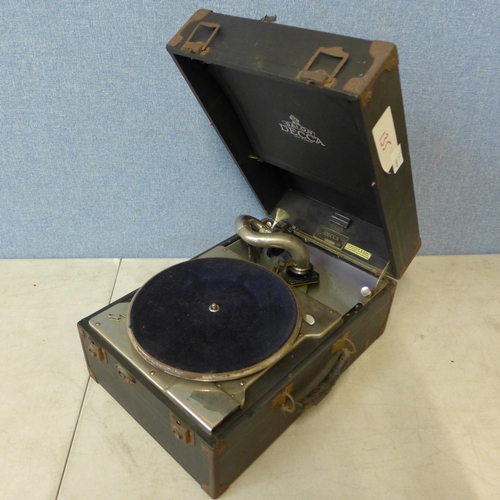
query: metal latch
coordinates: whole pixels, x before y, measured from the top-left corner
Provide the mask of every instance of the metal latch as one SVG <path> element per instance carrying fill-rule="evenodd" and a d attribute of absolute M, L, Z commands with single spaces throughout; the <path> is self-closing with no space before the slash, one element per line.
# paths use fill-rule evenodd
<path fill-rule="evenodd" d="M 107 358 L 106 351 L 102 348 L 98 346 L 92 341 L 90 341 L 88 345 L 88 351 L 90 355 L 96 358 L 105 363 L 108 363 Z"/>
<path fill-rule="evenodd" d="M 337 47 L 320 47 L 317 50 L 297 76 L 298 80 L 308 83 L 314 83 L 327 88 L 333 88 L 337 82 L 336 76 L 346 62 L 349 56 L 349 54 L 342 49 L 344 48 L 336 46 Z M 311 69 L 318 58 L 318 61 L 321 55 L 325 55 L 333 58 L 340 59 L 338 63 L 330 73 L 323 69 Z"/>
<path fill-rule="evenodd" d="M 210 22 L 200 22 L 194 29 L 182 47 L 183 51 L 196 53 L 203 56 L 209 53 L 211 48 L 207 47 L 221 26 L 219 24 Z M 198 38 L 198 40 L 193 42 L 194 38 Z"/>
<path fill-rule="evenodd" d="M 195 435 L 191 429 L 181 423 L 181 421 L 177 419 L 177 417 L 171 413 L 170 418 L 170 423 L 172 432 L 175 438 L 187 444 L 194 445 Z"/>

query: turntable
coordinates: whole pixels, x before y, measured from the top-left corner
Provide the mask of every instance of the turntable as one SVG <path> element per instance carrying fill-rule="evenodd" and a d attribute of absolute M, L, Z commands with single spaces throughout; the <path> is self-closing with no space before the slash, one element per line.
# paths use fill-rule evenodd
<path fill-rule="evenodd" d="M 326 396 L 344 370 L 383 333 L 398 280 L 417 252 L 420 243 L 395 47 L 387 42 L 373 42 L 232 17 L 199 10 L 166 46 L 269 216 L 262 220 L 246 215 L 236 217 L 236 234 L 193 259 L 163 270 L 137 290 L 79 322 L 78 327 L 90 375 L 98 382 L 197 480 L 211 497 L 216 498 L 299 416 Z"/>

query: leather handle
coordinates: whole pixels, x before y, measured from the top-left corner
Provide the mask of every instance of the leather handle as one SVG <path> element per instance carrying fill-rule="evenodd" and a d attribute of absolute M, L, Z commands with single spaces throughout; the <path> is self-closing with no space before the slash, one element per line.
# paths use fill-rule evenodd
<path fill-rule="evenodd" d="M 318 385 L 299 401 L 295 405 L 304 410 L 305 410 L 315 405 L 319 404 L 330 391 L 336 383 L 340 376 L 347 367 L 350 360 L 350 354 L 348 350 L 343 349 L 332 368 Z"/>

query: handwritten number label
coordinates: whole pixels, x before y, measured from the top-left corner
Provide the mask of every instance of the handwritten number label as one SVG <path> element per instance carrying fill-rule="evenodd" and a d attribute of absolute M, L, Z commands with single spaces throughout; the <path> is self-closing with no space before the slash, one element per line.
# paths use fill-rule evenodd
<path fill-rule="evenodd" d="M 373 128 L 372 133 L 376 147 L 381 166 L 386 173 L 391 174 L 396 173 L 404 161 L 401 147 L 398 143 L 391 109 L 389 105 L 386 109 L 376 124 Z"/>

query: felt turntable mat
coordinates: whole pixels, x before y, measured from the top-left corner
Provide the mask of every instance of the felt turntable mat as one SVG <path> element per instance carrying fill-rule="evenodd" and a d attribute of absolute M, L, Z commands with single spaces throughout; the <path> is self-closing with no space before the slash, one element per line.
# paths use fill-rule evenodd
<path fill-rule="evenodd" d="M 187 261 L 167 269 L 153 277 L 136 294 L 130 312 L 129 327 L 138 344 L 151 356 L 162 363 L 180 370 L 198 373 L 218 373 L 233 372 L 255 365 L 271 356 L 285 344 L 293 332 L 297 321 L 297 308 L 294 296 L 287 284 L 270 271 L 256 264 L 236 259 L 209 258 Z"/>

